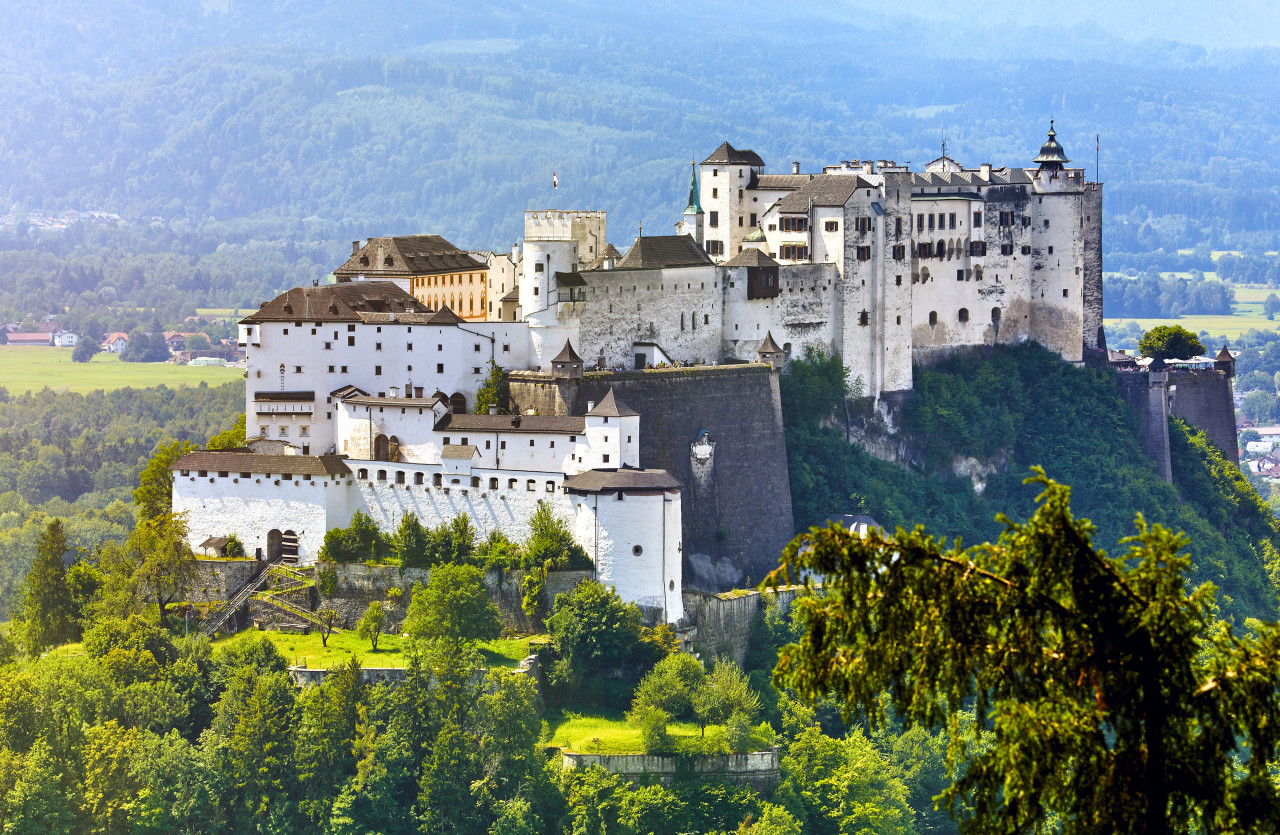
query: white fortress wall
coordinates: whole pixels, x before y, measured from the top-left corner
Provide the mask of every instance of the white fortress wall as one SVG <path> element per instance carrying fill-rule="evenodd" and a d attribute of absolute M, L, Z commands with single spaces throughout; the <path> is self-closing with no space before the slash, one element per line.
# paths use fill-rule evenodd
<path fill-rule="evenodd" d="M 744 361 L 756 361 L 758 347 L 770 331 L 781 348 L 790 347 L 792 357 L 802 356 L 805 348 L 811 346 L 828 353 L 839 349 L 838 337 L 840 330 L 839 278 L 835 264 L 800 264 L 779 266 L 779 294 L 772 298 L 747 299 L 747 267 L 722 268 L 724 323 L 721 349 L 724 356 Z"/>
<path fill-rule="evenodd" d="M 713 265 L 656 270 L 628 269 L 599 270 L 586 273 L 586 299 L 580 325 L 581 344 L 574 347 L 592 369 L 603 350 L 607 368 L 634 368 L 633 346 L 638 342 L 656 342 L 671 359 L 683 362 L 713 362 L 719 360 L 722 307 L 718 273 Z"/>

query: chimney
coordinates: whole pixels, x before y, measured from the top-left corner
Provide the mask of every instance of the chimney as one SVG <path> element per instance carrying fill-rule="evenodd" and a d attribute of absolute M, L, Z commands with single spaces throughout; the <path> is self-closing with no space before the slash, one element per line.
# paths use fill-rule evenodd
<path fill-rule="evenodd" d="M 352 241 L 352 254 L 353 256 L 358 254 L 360 247 L 360 243 L 357 239 L 356 241 Z"/>
<path fill-rule="evenodd" d="M 793 161 L 792 166 L 792 174 L 796 175 L 800 174 L 800 161 Z"/>
<path fill-rule="evenodd" d="M 862 172 L 868 174 L 875 174 L 875 166 L 873 161 L 868 160 L 861 163 L 862 168 Z"/>
<path fill-rule="evenodd" d="M 497 405 L 490 405 L 488 408 L 488 415 L 497 415 Z"/>
<path fill-rule="evenodd" d="M 982 163 L 980 169 L 982 179 L 989 181 L 991 177 L 991 163 Z"/>
<path fill-rule="evenodd" d="M 587 406 L 587 411 L 588 413 L 594 410 L 595 406 L 595 401 L 588 401 Z"/>

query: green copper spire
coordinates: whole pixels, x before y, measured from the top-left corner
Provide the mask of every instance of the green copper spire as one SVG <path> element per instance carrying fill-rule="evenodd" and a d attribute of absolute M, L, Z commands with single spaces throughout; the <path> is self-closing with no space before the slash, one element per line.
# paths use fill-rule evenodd
<path fill-rule="evenodd" d="M 689 196 L 689 202 L 683 214 L 702 214 L 703 210 L 701 206 L 698 191 L 696 161 L 691 161 L 692 170 L 690 191 Z"/>

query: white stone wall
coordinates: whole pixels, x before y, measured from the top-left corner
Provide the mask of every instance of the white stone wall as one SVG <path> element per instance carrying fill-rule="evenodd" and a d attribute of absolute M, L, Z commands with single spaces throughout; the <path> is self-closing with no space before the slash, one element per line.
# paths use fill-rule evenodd
<path fill-rule="evenodd" d="M 648 494 L 604 494 L 569 496 L 576 504 L 575 536 L 595 562 L 599 580 L 614 585 L 622 599 L 634 601 L 641 605 L 664 608 L 666 621 L 675 622 L 683 616 L 681 560 L 681 509 L 679 492 Z"/>
<path fill-rule="evenodd" d="M 461 326 L 435 326 L 402 324 L 322 323 L 302 320 L 301 328 L 294 322 L 273 322 L 241 327 L 248 354 L 246 368 L 246 429 L 251 437 L 265 430 L 268 437 L 279 437 L 280 426 L 288 426 L 288 440 L 297 444 L 302 426 L 307 426 L 311 454 L 322 454 L 335 445 L 335 407 L 328 399 L 330 392 L 348 383 L 374 395 L 412 384 L 428 396 L 439 390 L 447 394 L 462 393 L 470 406 L 487 375 L 490 357 L 502 368 L 529 369 L 532 353 L 527 323 L 471 322 Z M 254 396 L 258 392 L 315 391 L 314 411 L 308 419 L 305 413 L 259 415 Z"/>
<path fill-rule="evenodd" d="M 586 301 L 581 318 L 580 342 L 574 345 L 590 368 L 603 351 L 607 368 L 621 367 L 634 368 L 634 346 L 636 342 L 655 342 L 675 361 L 717 361 L 720 357 L 723 306 L 718 272 L 713 265 L 662 270 L 603 270 L 586 273 L 587 286 Z"/>
<path fill-rule="evenodd" d="M 722 351 L 724 356 L 744 361 L 757 361 L 757 348 L 770 331 L 780 347 L 791 346 L 791 356 L 801 356 L 808 345 L 829 353 L 839 349 L 840 311 L 838 275 L 835 264 L 786 265 L 779 268 L 779 295 L 773 298 L 747 299 L 747 268 L 735 268 L 725 271 L 723 296 L 724 324 Z"/>
<path fill-rule="evenodd" d="M 194 549 L 208 537 L 220 537 L 234 533 L 241 539 L 250 557 L 260 549 L 265 556 L 268 548 L 268 535 L 271 530 L 292 531 L 299 536 L 299 559 L 304 565 L 314 562 L 329 526 L 327 505 L 330 497 L 350 489 L 350 479 L 338 477 L 306 476 L 295 475 L 290 479 L 279 474 L 255 473 L 244 479 L 236 472 L 220 478 L 214 471 L 202 479 L 193 470 L 189 476 L 175 475 L 172 495 L 174 512 L 186 514 L 190 543 Z"/>

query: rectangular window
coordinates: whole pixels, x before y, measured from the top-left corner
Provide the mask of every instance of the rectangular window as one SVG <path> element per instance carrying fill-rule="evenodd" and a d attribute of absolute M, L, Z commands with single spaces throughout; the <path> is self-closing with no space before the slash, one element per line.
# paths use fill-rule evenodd
<path fill-rule="evenodd" d="M 982 224 L 982 212 L 973 212 L 973 222 L 972 224 L 974 228 L 981 228 Z"/>
<path fill-rule="evenodd" d="M 603 463 L 607 463 L 606 464 L 610 462 L 610 455 L 608 454 L 603 454 L 602 459 Z"/>
<path fill-rule="evenodd" d="M 1054 247 L 1050 245 L 1047 249 L 1047 254 L 1052 255 L 1054 252 Z"/>
<path fill-rule="evenodd" d="M 925 218 L 924 214 L 917 214 L 917 230 L 923 232 L 925 223 Z"/>
<path fill-rule="evenodd" d="M 949 213 L 949 229 L 956 229 L 956 213 Z"/>
<path fill-rule="evenodd" d="M 750 224 L 754 229 L 758 224 L 757 218 L 757 214 L 751 212 L 750 217 Z"/>
<path fill-rule="evenodd" d="M 555 489 L 555 483 L 552 481 L 546 481 L 546 492 L 553 493 Z"/>
<path fill-rule="evenodd" d="M 381 351 L 382 349 L 382 343 L 380 342 L 376 342 L 375 345 L 375 351 Z"/>
<path fill-rule="evenodd" d="M 895 260 L 901 261 L 905 259 L 905 245 L 899 244 L 892 247 L 892 258 Z"/>
<path fill-rule="evenodd" d="M 838 231 L 838 221 L 825 221 L 825 228 L 824 226 L 826 232 L 834 232 Z"/>
<path fill-rule="evenodd" d="M 409 351 L 413 351 L 413 343 L 409 342 L 411 343 L 407 343 L 407 348 L 405 348 Z"/>
<path fill-rule="evenodd" d="M 331 365 L 329 366 L 328 367 L 328 373 L 334 373 L 335 369 L 335 367 Z"/>
<path fill-rule="evenodd" d="M 918 249 L 917 253 L 918 257 L 923 259 L 932 257 L 932 244 L 929 242 L 922 242 L 918 244 Z"/>
<path fill-rule="evenodd" d="M 536 491 L 536 481 L 530 478 L 527 482 L 527 491 L 532 492 Z"/>
<path fill-rule="evenodd" d="M 348 373 L 348 367 L 346 366 L 341 366 L 340 368 L 340 372 L 344 374 Z"/>
<path fill-rule="evenodd" d="M 1004 227 L 1011 227 L 1013 224 L 1013 211 L 1001 211 L 999 214 L 999 226 Z"/>
<path fill-rule="evenodd" d="M 325 342 L 324 343 L 324 350 L 331 350 L 332 348 L 332 343 L 327 341 Z"/>
<path fill-rule="evenodd" d="M 902 233 L 902 216 L 895 216 L 895 235 L 900 237 Z"/>
<path fill-rule="evenodd" d="M 443 374 L 444 372 L 444 366 L 442 363 L 438 363 L 437 366 L 437 374 Z"/>
<path fill-rule="evenodd" d="M 1021 253 L 1024 255 L 1030 255 L 1032 252 L 1032 247 L 1029 245 L 1023 245 L 1021 248 Z"/>
<path fill-rule="evenodd" d="M 870 260 L 871 256 L 871 246 L 858 246 L 856 254 L 857 260 L 862 261 Z"/>
<path fill-rule="evenodd" d="M 300 366 L 295 366 L 294 369 L 295 369 L 295 373 L 302 373 L 304 367 Z"/>
<path fill-rule="evenodd" d="M 935 216 L 932 212 L 927 215 L 928 221 L 928 229 L 932 232 L 935 228 Z"/>
<path fill-rule="evenodd" d="M 348 347 L 355 347 L 355 336 L 348 336 L 347 341 Z"/>
<path fill-rule="evenodd" d="M 380 376 L 382 372 L 382 368 L 380 365 L 376 366 L 375 367 L 375 376 Z"/>
<path fill-rule="evenodd" d="M 500 450 L 505 450 L 507 447 L 507 443 L 505 440 L 501 440 L 503 441 L 500 441 Z"/>
<path fill-rule="evenodd" d="M 708 226 L 711 228 L 718 228 L 718 211 L 712 211 L 708 213 Z"/>
<path fill-rule="evenodd" d="M 722 241 L 714 240 L 708 240 L 706 243 L 706 250 L 709 255 L 723 255 L 724 251 L 724 245 Z"/>
<path fill-rule="evenodd" d="M 965 281 L 965 270 L 962 268 L 957 269 L 957 281 Z"/>
<path fill-rule="evenodd" d="M 1001 244 L 1001 255 L 1012 255 L 1014 248 L 1012 244 Z"/>

